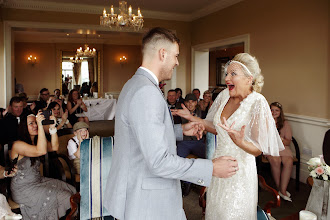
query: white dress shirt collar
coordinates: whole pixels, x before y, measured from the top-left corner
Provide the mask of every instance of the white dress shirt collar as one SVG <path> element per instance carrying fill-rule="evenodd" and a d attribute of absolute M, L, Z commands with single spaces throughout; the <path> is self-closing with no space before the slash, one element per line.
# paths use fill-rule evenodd
<path fill-rule="evenodd" d="M 140 66 L 139 68 L 143 69 L 144 70 L 150 74 L 155 80 L 158 86 L 159 82 L 159 81 L 155 74 L 150 70 L 144 67 Z"/>

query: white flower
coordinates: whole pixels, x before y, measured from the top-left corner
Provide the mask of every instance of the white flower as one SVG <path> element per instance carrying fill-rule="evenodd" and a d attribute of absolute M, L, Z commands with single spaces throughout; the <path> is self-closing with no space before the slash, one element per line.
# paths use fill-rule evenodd
<path fill-rule="evenodd" d="M 306 163 L 311 166 L 316 166 L 321 165 L 321 159 L 318 157 L 313 157 L 315 158 L 312 158 Z"/>
<path fill-rule="evenodd" d="M 325 169 L 326 173 L 330 175 L 330 166 L 327 166 L 326 164 Z"/>
<path fill-rule="evenodd" d="M 328 180 L 328 176 L 325 174 L 322 175 L 323 180 Z"/>
<path fill-rule="evenodd" d="M 316 170 L 312 170 L 310 173 L 310 177 L 311 176 L 315 178 L 317 177 L 317 175 L 315 171 Z"/>

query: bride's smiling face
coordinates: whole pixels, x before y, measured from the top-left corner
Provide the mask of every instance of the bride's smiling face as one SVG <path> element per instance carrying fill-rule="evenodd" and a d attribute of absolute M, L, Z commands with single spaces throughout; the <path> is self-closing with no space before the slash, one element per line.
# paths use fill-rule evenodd
<path fill-rule="evenodd" d="M 252 78 L 253 77 L 247 77 L 244 73 L 242 68 L 239 64 L 233 63 L 232 63 L 228 66 L 225 80 L 226 84 L 229 90 L 229 95 L 232 97 L 237 97 L 241 96 L 244 97 L 251 92 Z"/>

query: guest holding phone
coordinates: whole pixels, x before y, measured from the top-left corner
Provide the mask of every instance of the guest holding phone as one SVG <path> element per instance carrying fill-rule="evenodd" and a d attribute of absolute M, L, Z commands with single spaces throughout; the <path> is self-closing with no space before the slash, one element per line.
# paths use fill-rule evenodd
<path fill-rule="evenodd" d="M 13 212 L 12 211 L 7 201 L 5 196 L 2 194 L 0 194 L 0 220 L 15 219 L 22 219 L 22 217 L 20 214 L 16 214 Z M 6 171 L 5 168 L 0 165 L 0 179 L 8 178 L 12 177 L 16 175 L 17 170 L 16 166 L 11 170 L 10 171 Z"/>
<path fill-rule="evenodd" d="M 82 121 L 86 123 L 87 124 L 89 124 L 89 120 L 88 117 L 77 117 L 76 114 L 82 113 L 88 111 L 86 106 L 82 100 L 77 89 L 72 89 L 69 94 L 68 99 L 67 107 L 69 114 L 69 120 L 71 124 L 72 125 L 76 123 L 78 121 Z"/>
<path fill-rule="evenodd" d="M 57 151 L 59 146 L 57 132 L 54 124 L 49 125 L 49 132 L 51 136 L 51 142 L 47 141 L 43 127 L 41 122 L 46 119 L 40 111 L 36 116 L 32 114 L 27 116 L 21 123 L 19 127 L 19 141 L 15 141 L 9 154 L 11 159 L 18 157 L 17 167 L 18 167 L 17 175 L 12 178 L 11 185 L 12 197 L 14 201 L 20 205 L 20 209 L 24 219 L 58 219 L 65 216 L 66 212 L 70 207 L 70 196 L 77 192 L 74 187 L 62 181 L 41 176 L 40 171 L 40 157 L 44 155 L 49 151 Z M 55 116 L 50 116 L 50 120 L 55 120 Z"/>

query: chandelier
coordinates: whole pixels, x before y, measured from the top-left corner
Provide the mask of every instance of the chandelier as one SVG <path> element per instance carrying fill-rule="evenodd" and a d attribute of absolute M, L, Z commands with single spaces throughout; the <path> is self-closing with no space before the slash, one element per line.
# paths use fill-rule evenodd
<path fill-rule="evenodd" d="M 125 1 L 119 1 L 119 9 L 120 13 L 118 15 L 114 13 L 114 9 L 113 5 L 111 5 L 110 12 L 108 15 L 105 9 L 103 10 L 103 14 L 100 18 L 100 25 L 107 26 L 107 27 L 120 29 L 125 28 L 132 28 L 136 31 L 142 29 L 144 20 L 140 10 L 140 8 L 138 8 L 137 15 L 132 14 L 132 8 L 130 5 L 127 11 L 127 2 Z"/>
<path fill-rule="evenodd" d="M 70 57 L 70 61 L 73 63 L 81 63 L 83 61 L 83 57 L 78 57 L 76 54 L 75 57 Z"/>
<path fill-rule="evenodd" d="M 89 47 L 86 43 L 84 46 L 84 50 L 83 51 L 82 47 L 78 48 L 76 52 L 76 57 L 94 57 L 96 54 L 96 50 L 95 48 L 91 49 Z"/>

